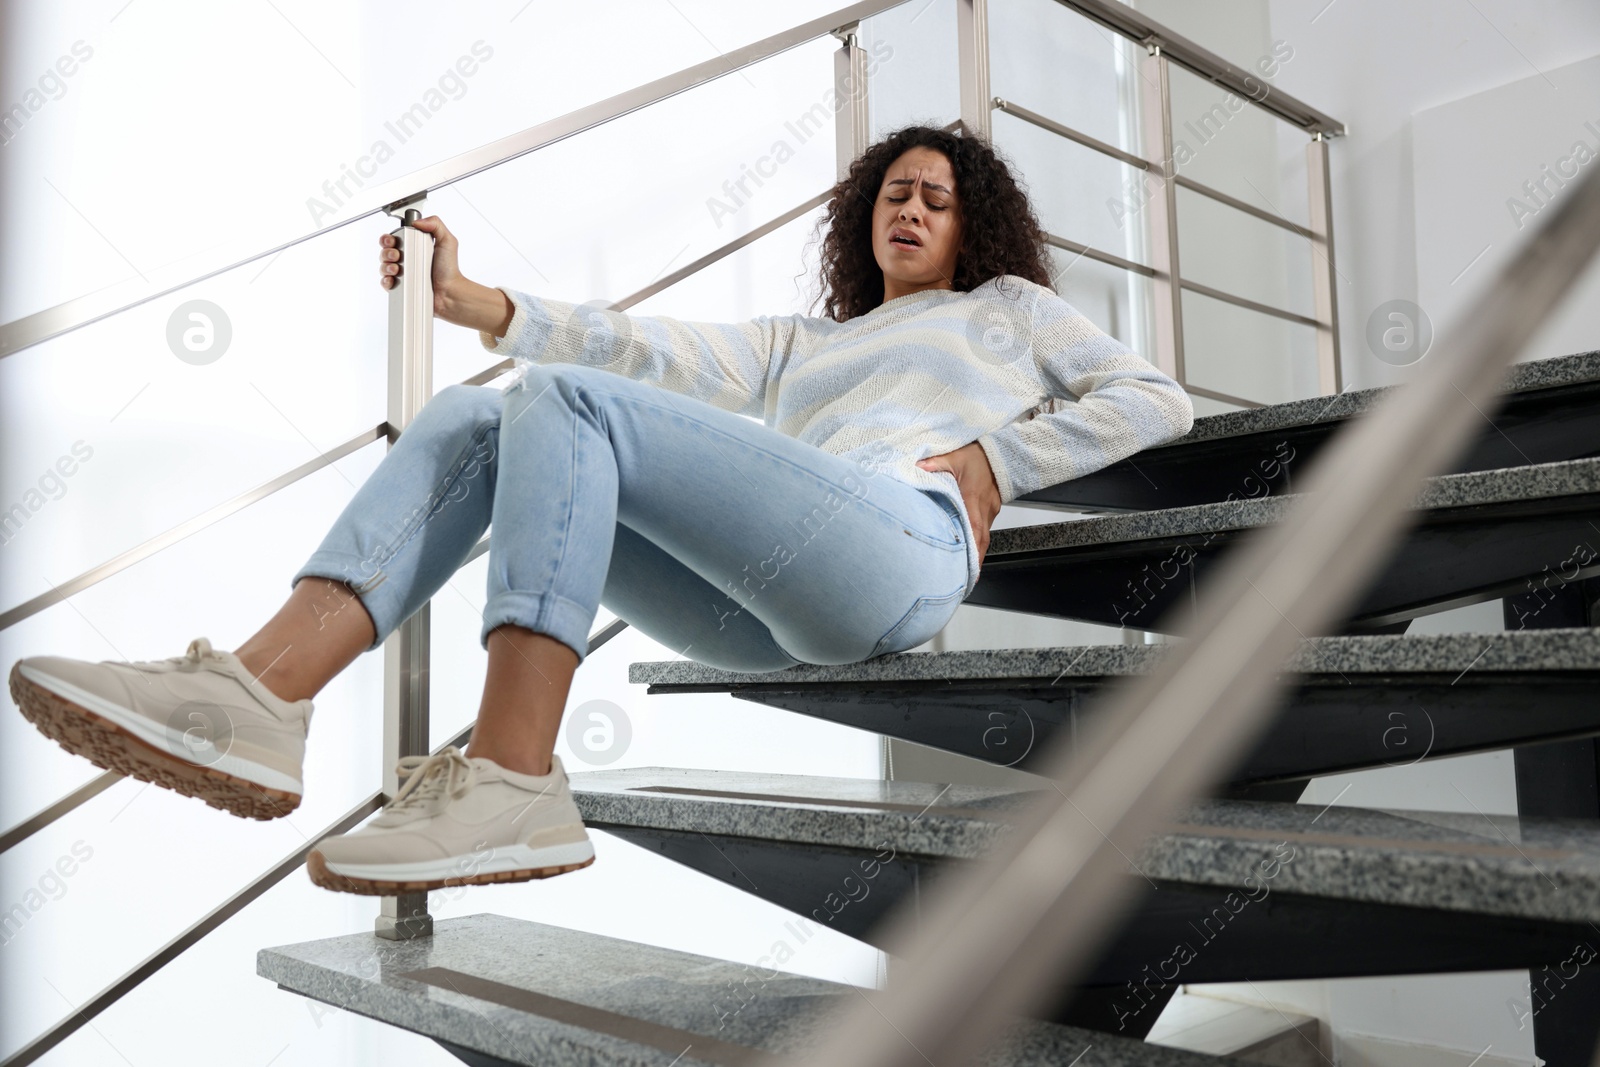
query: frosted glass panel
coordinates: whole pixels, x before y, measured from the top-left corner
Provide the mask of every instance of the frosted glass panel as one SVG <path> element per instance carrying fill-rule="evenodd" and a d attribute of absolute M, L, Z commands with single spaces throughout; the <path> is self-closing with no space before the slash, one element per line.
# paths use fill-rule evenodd
<path fill-rule="evenodd" d="M 1315 304 L 1312 286 L 1312 246 L 1309 239 L 1196 192 L 1180 188 L 1177 193 L 1181 277 L 1276 308 L 1315 318 Z"/>
<path fill-rule="evenodd" d="M 990 5 L 991 88 L 994 94 L 1124 150 L 1141 155 L 1137 122 L 1122 115 L 1125 83 L 1123 72 L 1133 68 L 1134 44 L 1052 0 L 999 0 Z"/>
<path fill-rule="evenodd" d="M 1047 231 L 1136 262 L 1149 262 L 1138 224 L 1140 216 L 1123 213 L 1124 193 L 1142 171 L 1008 114 L 996 112 L 993 125 L 995 144 L 1016 166 L 1026 186 L 1035 211 Z"/>
<path fill-rule="evenodd" d="M 1310 221 L 1305 151 L 1310 135 L 1267 113 L 1246 99 L 1169 63 L 1175 162 L 1181 175 L 1203 183 L 1253 205 L 1305 226 Z M 1270 82 L 1261 78 L 1262 91 L 1270 91 Z"/>
<path fill-rule="evenodd" d="M 1055 285 L 1058 293 L 1104 332 L 1120 341 L 1147 359 L 1153 359 L 1149 318 L 1151 281 L 1146 277 L 1072 253 L 1051 249 L 1057 275 Z"/>
<path fill-rule="evenodd" d="M 914 123 L 943 126 L 960 117 L 960 106 L 955 27 L 955 3 L 951 0 L 924 0 L 920 3 L 907 3 L 862 22 L 859 38 L 867 52 L 870 76 L 869 111 L 873 141 L 881 138 L 893 130 Z"/>
<path fill-rule="evenodd" d="M 266 261 L 254 263 L 19 352 L 0 362 L 0 508 L 13 509 L 3 535 L 10 565 L 0 568 L 0 602 L 16 604 L 312 459 L 383 421 L 386 409 L 384 315 L 388 297 L 377 285 L 376 239 L 383 225 L 338 229 Z M 330 468 L 333 476 L 352 489 L 361 478 L 349 457 Z"/>
<path fill-rule="evenodd" d="M 1185 349 L 1185 375 L 1187 384 L 1219 391 L 1242 399 L 1271 404 L 1316 395 L 1316 329 L 1187 291 L 1182 294 Z"/>

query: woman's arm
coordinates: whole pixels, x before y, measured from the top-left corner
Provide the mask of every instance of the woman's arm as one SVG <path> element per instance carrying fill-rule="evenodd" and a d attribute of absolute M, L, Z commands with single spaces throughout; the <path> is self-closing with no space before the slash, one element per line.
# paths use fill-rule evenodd
<path fill-rule="evenodd" d="M 476 330 L 493 338 L 504 338 L 508 333 L 515 309 L 512 299 L 503 291 L 462 278 L 447 296 L 445 309 L 438 312 L 438 317 L 454 324 Z"/>
<path fill-rule="evenodd" d="M 435 316 L 478 331 L 485 350 L 526 362 L 563 362 L 599 367 L 711 403 L 726 410 L 766 419 L 769 388 L 806 338 L 806 316 L 761 317 L 748 322 L 729 324 L 689 322 L 663 316 L 630 316 L 591 304 L 581 305 L 475 283 L 459 273 L 457 240 L 436 215 L 413 224 L 434 237 L 433 282 Z M 380 236 L 381 285 L 390 289 L 403 268 L 394 235 Z"/>
<path fill-rule="evenodd" d="M 1180 385 L 1099 328 L 1058 295 L 1031 283 L 1023 283 L 1028 290 L 1018 298 L 1034 301 L 1029 323 L 1032 355 L 1048 394 L 1077 400 L 1059 410 L 1014 422 L 979 438 L 1004 501 L 1090 473 L 1142 450 L 1186 435 L 1193 423 L 1193 405 Z"/>
<path fill-rule="evenodd" d="M 666 316 L 635 316 L 609 310 L 595 303 L 577 304 L 502 288 L 496 291 L 515 309 L 499 337 L 485 330 L 479 337 L 486 351 L 531 363 L 568 363 L 597 367 L 710 403 L 736 413 L 765 418 L 770 388 L 806 338 L 805 316 L 764 316 L 741 323 L 690 322 Z M 475 301 L 483 321 L 504 311 L 490 297 L 482 296 Z"/>

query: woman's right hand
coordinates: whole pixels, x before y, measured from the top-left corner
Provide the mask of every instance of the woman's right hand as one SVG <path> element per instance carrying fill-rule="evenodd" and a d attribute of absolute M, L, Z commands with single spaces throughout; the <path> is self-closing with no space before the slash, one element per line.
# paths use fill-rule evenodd
<path fill-rule="evenodd" d="M 432 282 L 434 315 L 442 315 L 456 297 L 465 280 L 459 271 L 458 260 L 458 241 L 438 216 L 430 216 L 414 222 L 414 228 L 431 235 L 434 239 L 432 262 Z M 380 284 L 386 291 L 393 288 L 402 272 L 403 258 L 399 245 L 399 237 L 392 233 L 380 234 Z"/>

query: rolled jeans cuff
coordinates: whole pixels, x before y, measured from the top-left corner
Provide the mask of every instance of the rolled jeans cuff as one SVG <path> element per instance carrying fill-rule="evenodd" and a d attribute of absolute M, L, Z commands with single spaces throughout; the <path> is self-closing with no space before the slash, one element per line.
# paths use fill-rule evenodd
<path fill-rule="evenodd" d="M 587 655 L 590 631 L 596 614 L 594 610 L 554 593 L 531 593 L 515 591 L 506 591 L 494 595 L 485 605 L 480 643 L 487 650 L 489 633 L 498 626 L 512 624 L 549 636 L 567 645 L 576 653 L 580 666 Z"/>
<path fill-rule="evenodd" d="M 403 593 L 395 584 L 386 582 L 387 573 L 373 568 L 371 561 L 324 549 L 318 549 L 290 579 L 291 588 L 303 577 L 320 577 L 344 582 L 354 591 L 373 623 L 375 636 L 367 651 L 378 649 L 387 637 L 414 609 L 396 601 Z"/>

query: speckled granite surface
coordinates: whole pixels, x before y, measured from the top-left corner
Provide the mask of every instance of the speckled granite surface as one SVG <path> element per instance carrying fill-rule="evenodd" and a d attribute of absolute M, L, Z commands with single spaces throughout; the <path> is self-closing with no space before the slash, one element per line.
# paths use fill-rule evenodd
<path fill-rule="evenodd" d="M 587 825 L 611 824 L 790 841 L 843 848 L 892 849 L 898 854 L 971 858 L 989 845 L 998 826 L 1008 822 L 1029 799 L 1029 794 L 993 787 L 655 767 L 569 773 L 575 800 Z"/>
<path fill-rule="evenodd" d="M 1339 420 L 1365 413 L 1392 389 L 1381 388 L 1356 391 L 1198 418 L 1189 434 L 1166 447 L 1175 447 L 1203 441 Z M 1519 363 L 1512 368 L 1505 379 L 1504 392 L 1552 388 L 1600 379 L 1600 352 L 1587 352 L 1556 358 Z"/>
<path fill-rule="evenodd" d="M 1214 532 L 1252 528 L 1279 522 L 1299 496 L 1291 494 L 1002 529 L 992 532 L 987 558 L 1008 554 L 1174 536 L 1198 536 Z M 1429 479 L 1412 506 L 1419 508 L 1442 508 L 1521 500 L 1545 499 L 1600 491 L 1600 457 L 1442 476 Z"/>
<path fill-rule="evenodd" d="M 859 999 L 844 985 L 523 920 L 484 914 L 439 921 L 431 938 L 392 943 L 366 932 L 259 951 L 256 973 L 294 992 L 515 1063 L 547 1067 L 613 1065 L 757 1064 L 756 1051 L 794 1056 L 816 1046 L 837 1008 Z M 992 1067 L 1043 1067 L 1075 1063 L 1083 1067 L 1217 1067 L 1242 1063 L 1048 1023 L 1018 1021 L 983 1061 Z M 536 994 L 532 1012 L 513 1005 L 524 990 Z M 426 981 L 406 975 L 433 968 Z M 485 978 L 499 988 L 473 985 Z"/>
<path fill-rule="evenodd" d="M 1323 897 L 1567 921 L 1600 921 L 1600 825 L 1590 820 L 1471 817 L 1238 800 L 1208 800 L 1194 803 L 1140 849 L 1128 849 L 1141 872 L 1150 879 L 1275 891 Z M 1034 793 L 998 787 L 946 787 L 939 784 L 653 768 L 571 774 L 575 798 L 588 821 L 880 850 L 887 844 L 904 853 L 969 858 L 1012 829 Z M 918 804 L 932 805 L 919 817 Z"/>
<path fill-rule="evenodd" d="M 989 679 L 1057 680 L 1063 677 L 1100 677 L 1140 673 L 1154 666 L 1167 645 L 1093 645 L 1076 647 L 897 653 L 846 665 L 800 665 L 766 674 L 724 671 L 687 660 L 636 662 L 629 666 L 629 682 L 654 685 L 833 684 Z M 1302 642 L 1288 665 L 1291 670 L 1313 674 L 1466 673 L 1462 684 L 1470 684 L 1471 675 L 1511 671 L 1600 671 L 1600 628 L 1574 628 L 1479 634 L 1348 636 L 1315 638 Z"/>

